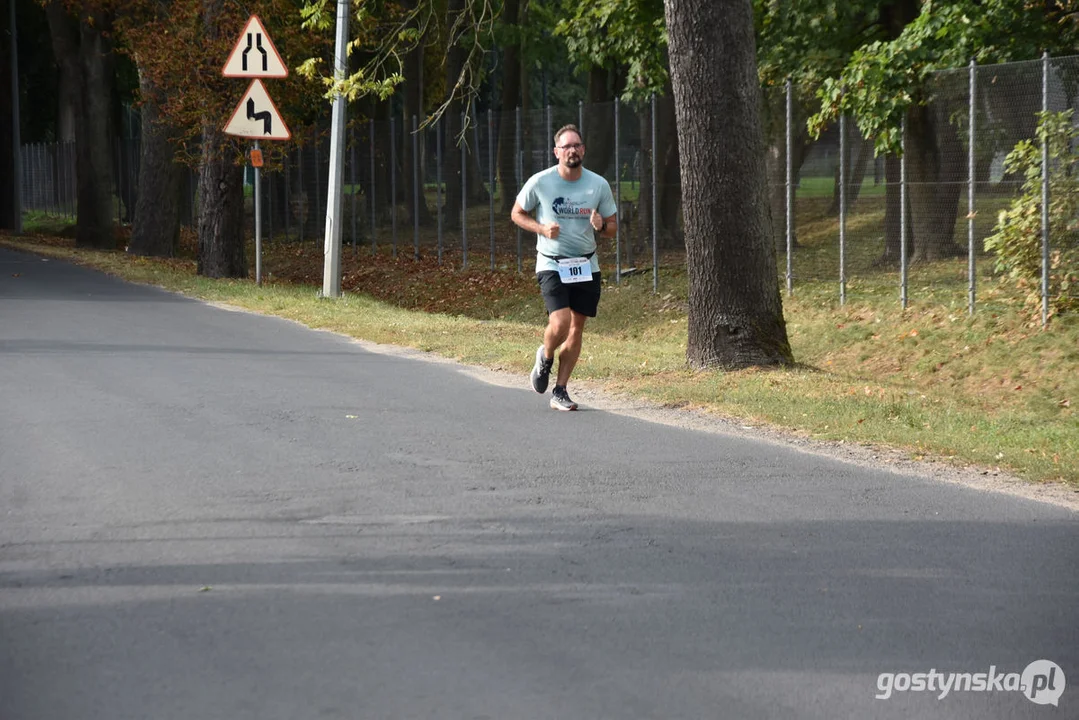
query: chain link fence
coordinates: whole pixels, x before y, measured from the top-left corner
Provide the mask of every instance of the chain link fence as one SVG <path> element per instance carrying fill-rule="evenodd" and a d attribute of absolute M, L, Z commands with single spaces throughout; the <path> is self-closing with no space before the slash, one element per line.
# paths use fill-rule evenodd
<path fill-rule="evenodd" d="M 851 119 L 843 118 L 811 141 L 804 126 L 812 105 L 799 102 L 789 87 L 765 88 L 762 111 L 778 271 L 789 295 L 810 284 L 832 284 L 840 304 L 864 294 L 893 293 L 898 305 L 925 298 L 974 311 L 979 301 L 978 286 L 995 272 L 995 256 L 984 247 L 1000 216 L 1022 189 L 1024 177 L 1005 169 L 1004 159 L 1021 140 L 1038 143 L 1038 113 L 1073 110 L 1079 88 L 1079 56 L 944 71 L 936 74 L 923 90 L 928 102 L 907 115 L 902 157 L 879 157 Z M 346 134 L 342 243 L 354 252 L 387 252 L 397 257 L 431 257 L 452 266 L 521 272 L 533 270 L 534 242 L 509 221 L 509 211 L 524 179 L 553 163 L 553 133 L 564 124 L 578 124 L 587 142 L 586 167 L 610 180 L 619 208 L 619 235 L 599 248 L 606 276 L 614 283 L 643 274 L 659 292 L 667 274 L 678 274 L 685 262 L 674 107 L 669 97 L 639 104 L 613 103 L 495 112 L 448 113 L 425 127 L 419 117 L 398 116 L 350 121 Z M 322 242 L 328 201 L 329 127 L 282 143 L 265 143 L 261 201 L 264 239 L 272 243 Z M 76 211 L 75 152 L 71 143 L 22 147 L 24 209 L 73 219 Z M 138 186 L 138 139 L 125 137 L 114 144 L 117 222 L 130 222 Z M 1058 237 L 1042 237 L 1043 297 L 1047 311 L 1052 277 L 1067 278 L 1076 254 L 1076 218 L 1066 218 Z M 1046 172 L 1043 193 L 1074 191 L 1072 152 L 1049 159 L 1046 169 L 1068 163 L 1062 172 Z M 190 218 L 195 218 L 197 181 L 190 179 Z M 1056 290 L 1076 302 L 1079 282 Z"/>

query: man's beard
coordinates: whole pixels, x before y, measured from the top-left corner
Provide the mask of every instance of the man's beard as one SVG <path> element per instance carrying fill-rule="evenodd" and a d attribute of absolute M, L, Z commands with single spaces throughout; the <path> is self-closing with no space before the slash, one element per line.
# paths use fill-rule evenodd
<path fill-rule="evenodd" d="M 565 165 L 570 168 L 576 168 L 580 166 L 583 160 L 579 157 L 570 157 L 565 160 Z"/>

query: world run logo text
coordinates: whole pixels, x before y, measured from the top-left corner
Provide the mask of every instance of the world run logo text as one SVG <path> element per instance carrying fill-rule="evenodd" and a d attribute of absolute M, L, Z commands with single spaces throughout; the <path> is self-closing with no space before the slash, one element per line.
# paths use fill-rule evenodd
<path fill-rule="evenodd" d="M 560 217 L 591 216 L 592 209 L 582 202 L 575 202 L 562 197 L 558 197 L 552 203 L 552 209 L 555 214 Z"/>
<path fill-rule="evenodd" d="M 1065 678 L 1062 670 L 1056 663 L 1046 660 L 1038 660 L 1029 664 L 1022 673 L 998 673 L 996 665 L 991 665 L 987 673 L 942 673 L 933 668 L 927 673 L 881 673 L 878 677 L 876 699 L 887 700 L 896 693 L 913 692 L 935 692 L 940 700 L 955 692 L 1022 692 L 1025 697 L 1036 704 L 1057 706 L 1065 687 Z"/>

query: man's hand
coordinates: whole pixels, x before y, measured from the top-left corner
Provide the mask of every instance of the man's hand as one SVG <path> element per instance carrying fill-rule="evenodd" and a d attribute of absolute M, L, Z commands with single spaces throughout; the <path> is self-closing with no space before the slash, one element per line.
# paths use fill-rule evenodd
<path fill-rule="evenodd" d="M 541 225 L 541 233 L 547 238 L 552 240 L 558 238 L 560 231 L 560 225 L 557 223 L 550 223 Z"/>
<path fill-rule="evenodd" d="M 596 209 L 593 209 L 590 216 L 590 223 L 592 227 L 596 232 L 600 232 L 602 228 L 604 221 L 603 217 L 598 213 Z"/>

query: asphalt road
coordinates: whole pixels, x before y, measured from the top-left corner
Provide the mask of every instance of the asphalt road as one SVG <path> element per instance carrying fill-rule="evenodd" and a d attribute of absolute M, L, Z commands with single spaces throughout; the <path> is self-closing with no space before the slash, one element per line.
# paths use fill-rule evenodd
<path fill-rule="evenodd" d="M 278 319 L 225 310 L 58 262 L 0 249 L 0 720 L 550 719 L 1079 718 L 1079 517 L 1065 508 L 857 466 L 771 443 L 671 427 L 604 411 L 554 412 L 532 390 L 487 384 L 455 366 L 366 351 L 348 339 Z M 929 672 L 990 674 L 987 691 L 917 692 L 903 687 Z M 1037 660 L 1053 661 L 1060 673 L 1028 672 L 1027 692 L 1007 689 Z"/>

